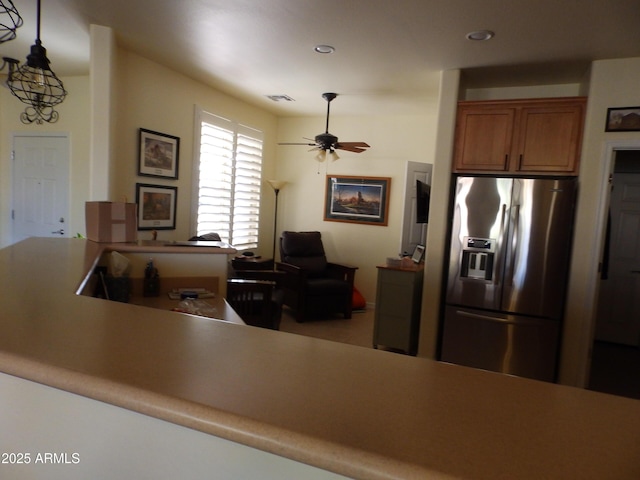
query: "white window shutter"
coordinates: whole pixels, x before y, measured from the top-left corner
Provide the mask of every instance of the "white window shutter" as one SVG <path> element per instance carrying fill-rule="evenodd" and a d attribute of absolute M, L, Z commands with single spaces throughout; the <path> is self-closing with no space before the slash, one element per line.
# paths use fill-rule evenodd
<path fill-rule="evenodd" d="M 213 232 L 218 233 L 223 241 L 227 242 L 239 249 L 257 248 L 258 244 L 262 159 L 262 133 L 258 131 L 202 111 L 198 192 L 197 235 Z"/>

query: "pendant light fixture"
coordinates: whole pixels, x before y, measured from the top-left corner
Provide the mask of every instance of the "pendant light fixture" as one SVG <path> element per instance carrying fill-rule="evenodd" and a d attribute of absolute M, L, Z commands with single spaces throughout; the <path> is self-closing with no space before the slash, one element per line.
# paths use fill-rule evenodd
<path fill-rule="evenodd" d="M 12 0 L 0 0 L 0 43 L 3 43 L 12 40 L 16 38 L 16 29 L 23 25 L 23 20 L 13 3 Z"/>
<path fill-rule="evenodd" d="M 59 114 L 53 107 L 61 103 L 67 94 L 62 82 L 49 67 L 50 62 L 46 55 L 46 50 L 42 45 L 40 38 L 40 0 L 37 0 L 37 32 L 35 44 L 31 46 L 30 53 L 27 57 L 27 62 L 9 75 L 7 85 L 14 96 L 28 106 L 21 115 L 22 123 L 29 124 L 33 123 L 42 124 L 43 122 L 54 123 L 58 120 Z"/>

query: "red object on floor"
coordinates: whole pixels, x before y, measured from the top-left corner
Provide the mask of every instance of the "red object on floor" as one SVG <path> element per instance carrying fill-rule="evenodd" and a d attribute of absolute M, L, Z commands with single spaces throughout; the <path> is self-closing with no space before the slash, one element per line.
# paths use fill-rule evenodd
<path fill-rule="evenodd" d="M 355 310 L 361 310 L 366 308 L 366 303 L 365 299 L 359 291 L 354 287 L 353 289 L 352 308 Z"/>

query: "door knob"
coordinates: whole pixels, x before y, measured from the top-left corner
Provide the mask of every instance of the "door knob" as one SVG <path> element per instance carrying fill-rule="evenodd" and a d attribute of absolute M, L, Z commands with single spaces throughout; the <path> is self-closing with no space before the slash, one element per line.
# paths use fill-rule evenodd
<path fill-rule="evenodd" d="M 57 234 L 64 235 L 64 229 L 59 229 L 59 230 L 51 232 L 53 234 Z"/>

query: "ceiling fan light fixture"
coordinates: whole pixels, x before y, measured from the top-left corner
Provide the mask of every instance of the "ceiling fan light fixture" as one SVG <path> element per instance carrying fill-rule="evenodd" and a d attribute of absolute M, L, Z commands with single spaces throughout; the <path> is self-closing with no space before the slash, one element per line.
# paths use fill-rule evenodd
<path fill-rule="evenodd" d="M 327 108 L 325 132 L 315 136 L 312 143 L 279 143 L 279 145 L 306 145 L 314 147 L 308 151 L 319 151 L 315 156 L 315 160 L 319 162 L 324 162 L 327 158 L 328 153 L 332 162 L 341 159 L 335 150 L 339 149 L 355 153 L 360 153 L 366 151 L 365 149 L 370 147 L 367 143 L 361 141 L 357 142 L 339 142 L 338 137 L 328 132 L 329 131 L 330 104 L 338 95 L 338 93 L 323 93 L 322 96 L 327 102 Z M 312 141 L 308 137 L 307 140 Z"/>
<path fill-rule="evenodd" d="M 473 41 L 485 41 L 489 40 L 495 36 L 494 32 L 490 30 L 481 30 L 475 31 L 465 34 L 467 39 Z"/>
<path fill-rule="evenodd" d="M 314 46 L 314 50 L 315 52 L 321 54 L 330 54 L 335 52 L 335 48 L 333 46 L 322 44 Z"/>
<path fill-rule="evenodd" d="M 320 150 L 316 156 L 315 155 L 315 160 L 321 163 L 325 161 L 327 156 L 327 151 L 325 150 Z"/>

